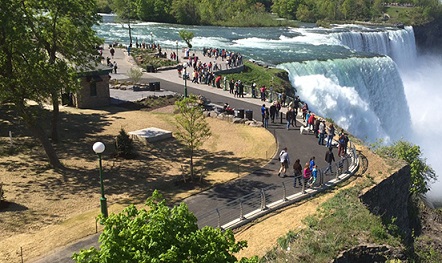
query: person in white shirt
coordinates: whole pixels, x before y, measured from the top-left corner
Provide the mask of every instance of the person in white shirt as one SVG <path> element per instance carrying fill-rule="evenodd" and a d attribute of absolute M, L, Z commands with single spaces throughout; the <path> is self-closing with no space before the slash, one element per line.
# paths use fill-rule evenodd
<path fill-rule="evenodd" d="M 280 159 L 281 166 L 278 173 L 278 176 L 283 177 L 287 176 L 286 175 L 287 169 L 289 165 L 290 161 L 289 160 L 288 152 L 287 151 L 287 147 L 283 148 L 279 155 L 279 161 Z"/>

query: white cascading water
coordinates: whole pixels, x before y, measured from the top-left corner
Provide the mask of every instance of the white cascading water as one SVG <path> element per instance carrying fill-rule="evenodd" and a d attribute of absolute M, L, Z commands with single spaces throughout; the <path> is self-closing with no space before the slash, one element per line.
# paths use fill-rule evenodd
<path fill-rule="evenodd" d="M 442 138 L 442 131 L 437 124 L 442 122 L 442 115 L 438 114 L 442 109 L 442 94 L 439 88 L 441 82 L 442 60 L 440 56 L 417 56 L 413 27 L 407 27 L 403 30 L 392 30 L 373 32 L 344 32 L 332 34 L 345 46 L 358 51 L 385 55 L 392 58 L 398 67 L 399 73 L 384 71 L 385 67 L 376 60 L 367 64 L 379 65 L 379 73 L 366 76 L 377 83 L 380 79 L 397 81 L 396 85 L 392 83 L 384 85 L 365 86 L 364 88 L 373 89 L 389 99 L 382 102 L 374 98 L 364 101 L 362 93 L 353 94 L 344 89 L 357 90 L 361 77 L 349 72 L 333 73 L 338 79 L 327 78 L 324 72 L 318 73 L 316 80 L 316 85 L 312 84 L 313 80 L 306 76 L 298 76 L 299 80 L 295 78 L 293 82 L 302 95 L 312 96 L 317 104 L 315 94 L 322 94 L 317 97 L 325 96 L 318 90 L 328 90 L 336 88 L 341 91 L 342 98 L 346 94 L 361 106 L 351 106 L 349 99 L 345 105 L 345 99 L 338 100 L 334 99 L 338 104 L 340 108 L 358 107 L 362 109 L 366 107 L 366 103 L 379 106 L 379 111 L 360 113 L 367 119 L 377 117 L 380 121 L 372 121 L 373 125 L 382 127 L 385 133 L 393 139 L 399 139 L 403 129 L 407 130 L 407 134 L 402 138 L 420 146 L 424 156 L 438 175 L 442 170 L 442 163 L 440 159 L 441 150 L 434 138 Z M 431 190 L 427 195 L 431 202 L 437 206 L 442 206 L 442 194 L 440 190 L 442 186 L 442 181 L 440 180 L 431 185 Z M 357 76 L 352 84 L 346 84 L 347 88 L 341 87 L 339 75 L 349 76 L 347 75 Z M 390 116 L 398 120 L 391 122 L 387 118 L 391 113 L 385 108 L 385 104 L 393 104 L 389 106 L 399 111 L 399 114 Z M 328 109 L 324 114 L 333 118 L 341 114 Z M 361 71 L 376 73 L 371 70 L 361 67 Z M 348 124 L 349 128 L 358 126 L 358 124 Z M 299 75 L 294 69 L 291 76 Z M 348 119 L 338 117 L 338 121 L 342 119 L 345 123 Z M 357 135 L 364 140 L 363 135 Z M 332 71 L 325 71 L 330 75 Z M 367 135 L 368 139 L 373 138 Z M 326 80 L 330 80 L 328 84 Z"/>
<path fill-rule="evenodd" d="M 379 138 L 397 140 L 407 135 L 410 125 L 410 116 L 401 79 L 394 63 L 389 57 L 356 58 L 339 59 L 324 61 L 310 61 L 286 63 L 279 66 L 287 70 L 293 86 L 297 88 L 297 94 L 315 108 L 311 109 L 321 116 L 326 116 L 333 119 L 337 124 L 356 136 L 369 142 L 373 142 Z"/>
<path fill-rule="evenodd" d="M 343 45 L 353 50 L 360 52 L 367 52 L 375 54 L 390 56 L 396 64 L 402 69 L 406 68 L 416 60 L 416 50 L 415 39 L 413 29 L 410 25 L 401 30 L 391 30 L 367 32 L 356 32 L 352 31 L 346 32 L 334 33 L 333 36 L 337 38 Z"/>

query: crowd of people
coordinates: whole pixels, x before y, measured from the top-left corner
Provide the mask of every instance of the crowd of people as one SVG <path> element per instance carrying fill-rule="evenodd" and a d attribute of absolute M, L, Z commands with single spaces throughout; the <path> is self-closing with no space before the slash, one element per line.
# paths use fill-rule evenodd
<path fill-rule="evenodd" d="M 277 97 L 268 107 L 263 103 L 260 109 L 263 126 L 267 128 L 279 118 L 282 107 L 287 107 L 285 117 L 287 130 L 300 125 L 307 129 L 309 134 L 313 133 L 317 141 L 318 145 L 326 147 L 324 159 L 328 166 L 320 173 L 321 175 L 334 174 L 333 168 L 342 169 L 344 161 L 347 156 L 348 135 L 342 130 L 336 135 L 336 129 L 333 123 L 327 123 L 325 119 L 318 116 L 310 110 L 308 104 L 297 96 L 287 103 L 288 96 L 284 93 L 280 93 Z M 302 191 L 304 194 L 307 187 L 314 187 L 323 184 L 323 178 L 319 175 L 319 170 L 315 162 L 314 156 L 302 166 L 300 159 L 296 159 L 293 165 L 294 187 L 298 184 L 302 187 Z M 212 63 L 202 63 L 194 53 L 192 56 L 188 56 L 187 66 L 194 69 L 192 75 L 187 77 L 193 82 L 215 86 L 221 89 L 221 75 L 215 76 L 216 62 Z M 237 98 L 244 98 L 246 84 L 239 80 L 232 79 L 228 80 L 224 79 L 224 85 L 226 85 L 230 94 Z M 289 155 L 286 147 L 281 152 L 279 158 L 281 165 L 278 175 L 282 177 L 287 176 L 290 164 Z M 252 83 L 250 89 L 252 98 L 260 98 L 263 102 L 267 102 L 267 87 L 263 84 L 259 89 L 257 83 Z M 222 60 L 227 59 L 227 52 L 223 49 L 204 48 L 203 51 L 203 56 L 218 59 L 220 56 Z M 233 115 L 234 110 L 227 104 L 224 107 L 224 111 Z M 337 141 L 337 157 L 336 159 L 333 150 Z M 181 75 L 182 67 L 178 73 Z"/>
<path fill-rule="evenodd" d="M 324 158 L 327 164 L 326 168 L 318 176 L 318 168 L 315 162 L 315 156 L 311 157 L 309 161 L 302 165 L 300 159 L 296 159 L 293 165 L 293 173 L 294 179 L 293 186 L 297 188 L 297 184 L 302 187 L 302 193 L 305 193 L 305 189 L 309 187 L 321 186 L 323 183 L 323 179 L 322 175 L 334 174 L 333 167 L 336 166 L 338 170 L 337 173 L 341 174 L 347 154 L 347 149 L 349 141 L 348 135 L 343 129 L 336 135 L 336 129 L 333 123 L 327 124 L 326 120 L 320 117 L 316 116 L 313 112 L 309 110 L 307 103 L 300 100 L 299 96 L 296 96 L 294 100 L 287 105 L 286 118 L 286 128 L 297 127 L 297 117 L 298 115 L 302 126 L 306 127 L 309 131 L 313 133 L 315 137 L 318 141 L 318 145 L 327 147 Z M 279 112 L 280 108 L 285 105 L 286 99 L 281 95 L 281 99 L 273 103 L 269 110 L 264 103 L 261 108 L 262 119 L 264 127 L 268 127 L 268 118 L 272 119 L 273 112 Z M 279 160 L 281 165 L 277 175 L 284 178 L 289 171 L 290 161 L 287 148 L 286 147 L 281 150 L 279 156 Z M 338 150 L 336 160 L 333 151 L 336 140 Z"/>

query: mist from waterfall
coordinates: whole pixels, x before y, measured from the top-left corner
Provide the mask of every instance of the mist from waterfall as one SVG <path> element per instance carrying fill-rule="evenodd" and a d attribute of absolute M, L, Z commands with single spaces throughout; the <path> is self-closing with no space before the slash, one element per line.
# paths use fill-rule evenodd
<path fill-rule="evenodd" d="M 338 59 L 323 61 L 309 61 L 285 63 L 279 66 L 288 71 L 293 85 L 298 90 L 297 94 L 308 101 L 312 110 L 321 116 L 326 116 L 357 137 L 369 142 L 375 142 L 379 137 L 387 141 L 396 140 L 409 135 L 410 117 L 401 79 L 394 63 L 389 57 L 374 57 L 370 58 L 356 58 Z"/>
<path fill-rule="evenodd" d="M 442 91 L 439 84 L 442 83 L 442 55 L 431 55 L 417 56 L 416 51 L 415 40 L 412 27 L 406 27 L 405 30 L 396 31 L 360 33 L 348 32 L 337 34 L 337 38 L 345 45 L 352 49 L 382 54 L 390 56 L 398 66 L 400 76 L 402 80 L 411 118 L 411 124 L 409 127 L 410 135 L 403 138 L 420 146 L 424 157 L 429 165 L 435 170 L 437 175 L 442 174 L 441 149 L 438 142 L 438 138 L 442 138 L 442 129 L 439 128 L 438 124 L 442 123 Z M 427 196 L 437 207 L 442 207 L 442 180 L 439 180 L 431 185 L 431 189 Z"/>

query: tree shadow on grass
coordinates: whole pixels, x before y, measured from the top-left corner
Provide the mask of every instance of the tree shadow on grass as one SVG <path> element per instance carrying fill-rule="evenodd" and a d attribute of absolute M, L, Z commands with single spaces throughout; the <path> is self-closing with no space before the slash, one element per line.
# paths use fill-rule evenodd
<path fill-rule="evenodd" d="M 78 159 L 79 164 L 74 167 L 67 167 L 44 180 L 36 181 L 34 177 L 28 175 L 26 169 L 30 169 L 34 174 L 41 174 L 51 170 L 47 163 L 46 157 L 37 140 L 25 138 L 33 143 L 23 144 L 23 153 L 20 160 L 11 160 L 1 165 L 12 171 L 23 170 L 22 176 L 30 178 L 16 185 L 24 192 L 42 191 L 49 201 L 53 201 L 66 199 L 70 195 L 82 194 L 91 197 L 100 192 L 100 182 L 98 164 L 98 158 L 92 149 L 92 145 L 98 140 L 105 142 L 106 150 L 102 155 L 104 186 L 106 195 L 118 195 L 125 196 L 127 202 L 138 202 L 143 201 L 150 196 L 154 189 L 158 189 L 164 193 L 174 195 L 190 191 L 200 191 L 211 187 L 215 183 L 203 177 L 202 181 L 198 183 L 198 178 L 193 182 L 183 183 L 179 167 L 172 167 L 187 162 L 189 156 L 183 145 L 178 141 L 173 139 L 147 144 L 149 145 L 135 144 L 139 155 L 133 160 L 124 160 L 115 157 L 114 135 L 96 136 L 111 124 L 113 116 L 107 113 L 115 113 L 126 110 L 124 108 L 110 107 L 103 109 L 105 113 L 78 113 L 60 112 L 60 142 L 55 146 L 57 153 L 61 160 L 73 160 Z M 220 172 L 241 174 L 258 168 L 263 161 L 250 158 L 236 158 L 233 152 L 228 151 L 210 152 L 202 149 L 197 154 L 197 159 L 204 161 L 196 164 L 203 174 L 215 170 Z M 23 124 L 17 119 L 0 122 L 0 127 L 7 129 L 13 127 L 22 132 L 19 136 L 29 136 Z M 219 188 L 219 191 L 233 198 L 235 191 L 241 192 L 245 189 L 235 188 L 229 189 Z M 41 118 L 46 120 L 50 119 L 50 112 L 42 109 Z M 94 169 L 90 165 L 81 165 L 84 161 L 97 163 Z M 250 187 L 264 187 L 255 183 Z M 38 188 L 31 188 L 32 184 L 38 184 Z M 7 116 L 13 116 L 10 111 Z"/>
<path fill-rule="evenodd" d="M 25 211 L 29 209 L 25 206 L 18 204 L 14 202 L 7 201 L 3 201 L 1 202 L 0 203 L 0 212 L 14 212 Z"/>

